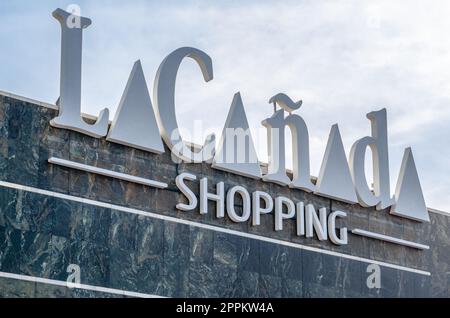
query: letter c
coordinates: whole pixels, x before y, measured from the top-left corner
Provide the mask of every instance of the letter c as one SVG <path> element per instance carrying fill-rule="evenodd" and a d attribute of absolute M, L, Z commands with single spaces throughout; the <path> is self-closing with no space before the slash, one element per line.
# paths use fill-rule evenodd
<path fill-rule="evenodd" d="M 199 66 L 202 72 L 204 80 L 207 82 L 213 79 L 212 59 L 205 53 L 197 49 L 189 47 L 184 47 L 176 50 L 167 56 L 160 65 L 155 78 L 153 95 L 154 99 L 155 110 L 162 137 L 167 145 L 176 156 L 185 161 L 199 163 L 212 159 L 215 147 L 215 138 L 213 134 L 206 138 L 204 145 L 199 152 L 193 152 L 184 142 L 181 138 L 175 112 L 175 86 L 178 70 L 181 63 L 184 58 L 189 57 L 195 60 Z"/>

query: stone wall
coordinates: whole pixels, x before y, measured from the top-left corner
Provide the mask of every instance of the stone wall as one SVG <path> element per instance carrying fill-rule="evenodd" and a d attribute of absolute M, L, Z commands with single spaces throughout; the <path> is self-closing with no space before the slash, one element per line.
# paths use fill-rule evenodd
<path fill-rule="evenodd" d="M 212 169 L 209 164 L 174 164 L 168 151 L 160 156 L 66 130 L 49 127 L 49 121 L 57 115 L 57 110 L 0 94 L 0 241 L 0 297 L 122 297 L 116 293 L 65 287 L 38 281 L 28 281 L 7 277 L 7 273 L 49 279 L 53 282 L 65 282 L 68 274 L 66 270 L 69 263 L 81 266 L 81 284 L 170 297 L 449 297 L 450 218 L 444 214 L 430 213 L 431 223 L 421 223 L 389 215 L 387 211 L 347 204 L 304 192 Z M 339 209 L 349 213 L 345 224 L 349 229 L 360 228 L 429 245 L 429 250 L 420 250 L 349 234 L 349 245 L 339 246 L 313 238 L 307 239 L 295 235 L 294 220 L 286 220 L 284 231 L 274 232 L 273 214 L 261 215 L 261 226 L 252 226 L 248 223 L 234 223 L 226 217 L 222 219 L 215 218 L 215 205 L 211 201 L 208 214 L 200 215 L 198 211 L 180 212 L 174 206 L 185 199 L 173 182 L 180 172 L 189 172 L 209 179 L 210 192 L 215 191 L 216 182 L 224 181 L 226 190 L 235 185 L 244 185 L 249 191 L 262 190 L 274 196 L 281 195 L 333 211 Z M 49 164 L 47 160 L 53 156 L 168 183 L 168 189 L 158 189 Z M 381 265 L 381 289 L 369 289 L 366 284 L 368 262 L 340 256 L 343 254 L 429 272 L 431 276 Z M 196 222 L 306 246 L 300 248 L 195 226 Z M 144 213 L 149 212 L 192 222 L 174 222 L 169 218 L 154 218 Z M 192 182 L 192 190 L 198 194 L 198 182 Z M 325 251 L 309 250 L 308 246 Z M 131 208 L 128 212 L 118 207 Z"/>

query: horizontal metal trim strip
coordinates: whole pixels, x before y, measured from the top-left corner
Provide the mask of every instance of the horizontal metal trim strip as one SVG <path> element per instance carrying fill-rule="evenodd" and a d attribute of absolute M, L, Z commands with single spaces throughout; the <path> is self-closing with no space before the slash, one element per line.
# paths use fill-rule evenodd
<path fill-rule="evenodd" d="M 131 182 L 157 188 L 163 189 L 169 186 L 165 183 L 140 177 L 138 177 L 101 168 L 72 161 L 54 157 L 51 157 L 48 161 L 49 163 L 62 166 L 79 170 L 87 172 L 101 175 Z"/>
<path fill-rule="evenodd" d="M 6 187 L 63 199 L 82 203 L 111 209 L 127 213 L 130 213 L 171 222 L 188 225 L 196 227 L 229 234 L 258 240 L 315 252 L 362 262 L 370 264 L 377 264 L 386 267 L 405 271 L 423 275 L 430 276 L 430 272 L 385 262 L 373 260 L 365 258 L 342 253 L 299 244 L 249 233 L 229 229 L 217 226 L 181 219 L 174 217 L 159 214 L 107 203 L 60 193 L 7 182 L 3 181 L 0 181 L 0 186 Z"/>
<path fill-rule="evenodd" d="M 430 246 L 424 244 L 416 243 L 411 241 L 405 240 L 390 236 L 360 229 L 353 229 L 351 232 L 356 235 L 364 236 L 367 237 L 384 241 L 409 247 L 410 247 L 422 250 L 428 250 Z"/>
<path fill-rule="evenodd" d="M 142 293 L 104 287 L 91 285 L 70 283 L 63 281 L 24 275 L 4 272 L 0 272 L 0 277 L 24 281 L 40 283 L 50 285 L 65 287 L 69 288 L 87 290 L 105 293 L 120 295 L 138 298 L 165 298 L 157 295 L 150 294 L 146 294 Z"/>

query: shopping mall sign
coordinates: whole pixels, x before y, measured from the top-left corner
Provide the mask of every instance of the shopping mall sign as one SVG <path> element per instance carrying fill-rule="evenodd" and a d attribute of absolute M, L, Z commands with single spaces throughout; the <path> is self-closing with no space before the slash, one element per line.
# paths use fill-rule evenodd
<path fill-rule="evenodd" d="M 302 104 L 281 93 L 275 95 L 268 101 L 276 106 L 273 116 L 262 121 L 262 125 L 267 129 L 269 158 L 268 172 L 262 174 L 240 93 L 235 93 L 220 141 L 216 144 L 214 135 L 209 136 L 202 147 L 195 149 L 180 136 L 177 120 L 175 102 L 175 89 L 178 69 L 185 58 L 191 58 L 196 62 L 206 82 L 213 80 L 213 61 L 204 51 L 189 47 L 179 48 L 168 55 L 160 65 L 154 81 L 153 98 L 150 97 L 140 62 L 135 63 L 111 125 L 109 125 L 109 112 L 106 108 L 101 111 L 95 122 L 90 124 L 84 121 L 81 114 L 82 31 L 91 24 L 92 20 L 58 9 L 52 14 L 60 23 L 62 31 L 61 66 L 59 115 L 50 121 L 52 126 L 72 130 L 98 138 L 106 137 L 108 141 L 125 145 L 158 154 L 164 153 L 163 141 L 177 159 L 197 163 L 210 162 L 214 168 L 304 191 L 353 204 L 358 203 L 365 207 L 375 206 L 379 210 L 390 207 L 390 214 L 419 221 L 429 221 L 428 215 L 411 149 L 405 149 L 394 196 L 390 192 L 390 180 L 386 110 L 382 109 L 366 114 L 371 126 L 371 134 L 356 141 L 352 147 L 348 159 L 345 153 L 338 125 L 332 125 L 319 175 L 315 183 L 311 182 L 309 148 L 309 130 L 303 118 L 294 112 L 298 111 Z M 328 214 L 321 208 L 318 214 L 314 207 L 282 197 L 272 198 L 269 194 L 259 191 L 250 194 L 243 186 L 235 186 L 225 193 L 223 181 L 216 185 L 217 193 L 207 193 L 207 178 L 200 179 L 200 198 L 195 196 L 185 183 L 196 179 L 195 175 L 186 173 L 177 176 L 176 183 L 189 203 L 179 203 L 176 208 L 187 211 L 199 208 L 201 213 L 207 213 L 207 200 L 217 201 L 216 217 L 224 217 L 225 213 L 235 222 L 243 222 L 252 219 L 254 225 L 258 225 L 260 214 L 273 212 L 275 216 L 275 230 L 282 230 L 284 219 L 297 217 L 297 234 L 311 236 L 313 227 L 321 240 L 328 237 L 337 244 L 347 244 L 334 231 L 330 231 L 337 217 L 345 217 L 346 212 L 338 211 Z M 284 131 L 287 126 L 292 135 L 293 175 L 286 173 Z M 368 184 L 365 173 L 365 157 L 368 147 L 371 151 L 373 164 L 373 190 Z M 234 209 L 234 198 L 239 195 L 244 202 L 242 211 L 239 215 Z"/>

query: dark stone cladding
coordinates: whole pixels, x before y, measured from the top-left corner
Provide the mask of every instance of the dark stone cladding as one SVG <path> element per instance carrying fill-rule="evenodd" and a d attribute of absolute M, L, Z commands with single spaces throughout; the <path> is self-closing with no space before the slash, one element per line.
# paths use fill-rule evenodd
<path fill-rule="evenodd" d="M 319 248 L 431 272 L 431 276 L 381 266 L 381 289 L 367 289 L 367 263 L 263 241 L 123 212 L 1 186 L 0 191 L 0 272 L 27 275 L 65 281 L 67 277 L 66 267 L 73 262 L 81 267 L 81 282 L 85 284 L 172 297 L 449 297 L 450 231 L 450 217 L 430 212 L 431 223 L 421 223 L 393 216 L 386 211 L 346 204 L 308 193 L 212 169 L 209 164 L 176 164 L 171 160 L 170 151 L 157 155 L 50 126 L 49 121 L 58 114 L 56 110 L 0 94 L 0 180 L 51 191 L 156 213 Z M 284 230 L 275 233 L 272 214 L 262 216 L 260 227 L 246 223 L 235 224 L 227 218 L 216 219 L 214 203 L 210 203 L 208 215 L 200 215 L 198 211 L 182 212 L 175 209 L 175 204 L 185 199 L 174 184 L 175 177 L 182 172 L 191 172 L 199 177 L 208 176 L 210 192 L 214 191 L 216 182 L 224 181 L 226 189 L 236 185 L 244 185 L 249 191 L 260 190 L 270 193 L 273 197 L 281 195 L 319 207 L 348 212 L 346 227 L 365 229 L 429 245 L 430 249 L 424 251 L 356 236 L 349 233 L 349 245 L 343 246 L 297 237 L 293 220 L 285 221 Z M 0 277 L 0 297 L 100 297 L 119 296 Z M 46 161 L 53 156 L 168 183 L 169 189 L 157 189 L 52 165 Z M 192 190 L 198 194 L 198 181 L 192 183 Z"/>

